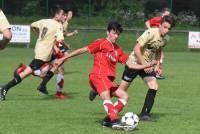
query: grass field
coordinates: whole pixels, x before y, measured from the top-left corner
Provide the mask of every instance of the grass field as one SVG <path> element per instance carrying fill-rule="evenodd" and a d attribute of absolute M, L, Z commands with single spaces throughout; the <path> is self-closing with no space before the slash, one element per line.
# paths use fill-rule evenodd
<path fill-rule="evenodd" d="M 10 90 L 7 96 L 7 100 L 4 102 L 0 102 L 0 134 L 52 134 L 106 134 L 115 133 L 154 134 L 175 134 L 179 133 L 184 134 L 199 134 L 200 128 L 199 117 L 200 106 L 199 92 L 200 83 L 199 85 L 200 77 L 199 73 L 200 61 L 200 52 L 166 52 L 165 67 L 164 72 L 166 79 L 162 81 L 159 81 L 160 86 L 160 90 L 157 95 L 155 104 L 153 110 L 153 115 L 154 121 L 148 122 L 140 122 L 137 130 L 132 132 L 114 131 L 108 128 L 103 128 L 100 124 L 101 119 L 105 116 L 101 101 L 98 97 L 93 103 L 88 100 L 89 85 L 88 82 L 88 74 L 92 65 L 92 57 L 85 54 L 79 57 L 74 58 L 65 63 L 65 93 L 71 98 L 66 100 L 58 100 L 54 99 L 55 87 L 55 77 L 50 81 L 48 88 L 50 92 L 50 96 L 45 96 L 36 91 L 36 88 L 41 79 L 31 76 L 25 80 L 19 85 Z M 13 71 L 20 62 L 29 63 L 32 59 L 34 54 L 32 48 L 28 49 L 24 48 L 8 48 L 0 52 L 0 84 L 2 85 L 12 78 Z M 129 111 L 139 113 L 142 106 L 147 89 L 143 82 L 138 78 L 129 89 L 130 100 L 121 115 Z M 123 71 L 123 66 L 119 65 L 118 67 L 117 82 L 120 82 L 120 78 Z"/>

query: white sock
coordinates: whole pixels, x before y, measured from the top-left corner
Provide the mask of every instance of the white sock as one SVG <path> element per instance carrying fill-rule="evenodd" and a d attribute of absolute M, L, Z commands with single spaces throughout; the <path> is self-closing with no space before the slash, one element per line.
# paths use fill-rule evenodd
<path fill-rule="evenodd" d="M 57 77 L 57 84 L 56 88 L 58 92 L 61 92 L 63 88 L 64 84 L 64 75 L 60 74 L 58 74 Z"/>

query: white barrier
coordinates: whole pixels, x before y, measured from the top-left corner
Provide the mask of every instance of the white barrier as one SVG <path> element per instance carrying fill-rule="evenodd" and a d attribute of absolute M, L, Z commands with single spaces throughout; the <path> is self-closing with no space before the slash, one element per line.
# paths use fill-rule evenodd
<path fill-rule="evenodd" d="M 10 42 L 13 43 L 22 43 L 27 45 L 27 49 L 29 47 L 30 39 L 30 26 L 28 25 L 11 25 L 12 38 Z M 1 33 L 0 35 L 0 39 L 2 39 L 3 35 Z"/>
<path fill-rule="evenodd" d="M 200 48 L 200 32 L 189 32 L 188 39 L 188 48 Z"/>

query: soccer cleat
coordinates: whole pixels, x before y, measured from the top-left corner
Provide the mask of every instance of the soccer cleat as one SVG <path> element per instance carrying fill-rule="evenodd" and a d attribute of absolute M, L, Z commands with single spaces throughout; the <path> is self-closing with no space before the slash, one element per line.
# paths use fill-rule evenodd
<path fill-rule="evenodd" d="M 161 74 L 156 74 L 156 78 L 159 80 L 162 80 L 166 78 Z"/>
<path fill-rule="evenodd" d="M 114 130 L 120 130 L 131 131 L 136 128 L 133 126 L 128 125 L 121 123 L 118 119 L 111 121 L 110 120 L 108 116 L 104 118 L 102 122 L 102 126 L 105 127 L 110 127 Z"/>
<path fill-rule="evenodd" d="M 92 101 L 95 99 L 98 94 L 96 91 L 97 90 L 91 89 L 89 93 L 89 100 Z"/>
<path fill-rule="evenodd" d="M 48 92 L 45 86 L 41 86 L 41 85 L 36 89 L 39 91 L 44 94 L 48 95 Z"/>
<path fill-rule="evenodd" d="M 152 120 L 150 114 L 143 114 L 139 115 L 140 122 L 141 121 L 148 121 Z"/>
<path fill-rule="evenodd" d="M 102 121 L 102 126 L 109 127 L 110 127 L 110 119 L 107 115 Z"/>
<path fill-rule="evenodd" d="M 5 100 L 5 96 L 7 92 L 4 87 L 0 87 L 0 101 L 4 101 Z"/>
<path fill-rule="evenodd" d="M 55 95 L 55 97 L 58 99 L 62 99 L 60 100 L 65 99 L 66 99 L 66 96 L 61 92 L 57 91 Z"/>

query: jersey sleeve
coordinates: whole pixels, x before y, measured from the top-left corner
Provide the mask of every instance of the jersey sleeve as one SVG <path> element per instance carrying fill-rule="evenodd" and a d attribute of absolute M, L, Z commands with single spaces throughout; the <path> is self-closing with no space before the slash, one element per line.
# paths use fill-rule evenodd
<path fill-rule="evenodd" d="M 137 43 L 141 44 L 139 45 L 143 47 L 144 46 L 152 39 L 153 35 L 151 31 L 150 30 L 146 30 L 137 40 Z"/>
<path fill-rule="evenodd" d="M 92 54 L 100 50 L 101 48 L 101 40 L 99 40 L 101 39 L 97 40 L 91 43 L 87 46 L 88 50 L 88 52 Z"/>
<path fill-rule="evenodd" d="M 119 49 L 119 55 L 118 62 L 124 64 L 126 63 L 128 59 L 128 55 L 121 49 Z"/>
<path fill-rule="evenodd" d="M 40 21 L 36 21 L 31 24 L 31 27 L 40 28 L 40 27 L 42 20 L 38 20 Z"/>

